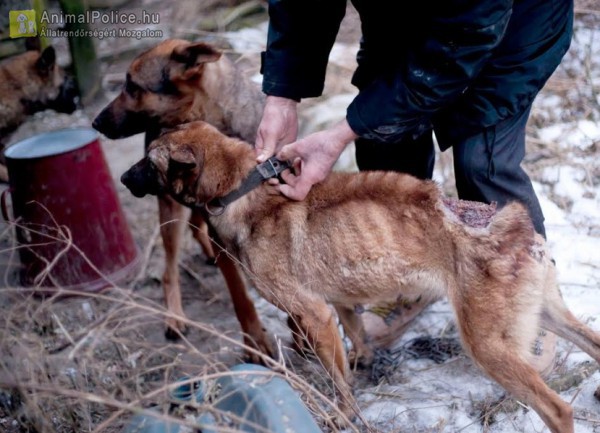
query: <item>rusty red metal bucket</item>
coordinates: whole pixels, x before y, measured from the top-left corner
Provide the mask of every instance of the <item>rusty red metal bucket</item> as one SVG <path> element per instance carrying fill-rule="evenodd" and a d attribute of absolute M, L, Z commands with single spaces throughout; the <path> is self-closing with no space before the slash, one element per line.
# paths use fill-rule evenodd
<path fill-rule="evenodd" d="M 58 288 L 68 291 L 95 292 L 107 287 L 124 283 L 136 273 L 139 263 L 139 253 L 119 202 L 117 192 L 96 133 L 92 128 L 72 128 L 44 133 L 19 142 L 8 148 L 5 153 L 11 188 L 4 191 L 0 200 L 3 216 L 8 220 L 7 195 L 11 194 L 13 221 L 15 225 L 21 266 L 19 283 L 28 287 L 34 286 L 40 289 L 36 293 L 55 293 Z"/>

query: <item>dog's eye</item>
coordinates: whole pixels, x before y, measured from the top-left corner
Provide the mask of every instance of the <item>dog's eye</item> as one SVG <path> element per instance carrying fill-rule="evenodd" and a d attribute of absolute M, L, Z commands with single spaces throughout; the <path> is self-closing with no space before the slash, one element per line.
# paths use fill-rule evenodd
<path fill-rule="evenodd" d="M 143 90 L 142 87 L 132 81 L 128 78 L 125 82 L 125 92 L 131 95 L 134 95 Z"/>

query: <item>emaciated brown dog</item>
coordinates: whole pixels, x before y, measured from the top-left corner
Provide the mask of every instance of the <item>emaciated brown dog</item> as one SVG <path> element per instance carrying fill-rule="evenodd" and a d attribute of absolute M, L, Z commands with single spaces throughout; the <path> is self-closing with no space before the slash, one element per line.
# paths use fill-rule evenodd
<path fill-rule="evenodd" d="M 543 240 L 535 232 L 525 209 L 517 203 L 506 205 L 483 228 L 466 224 L 453 210 L 452 202 L 444 199 L 435 183 L 396 173 L 380 172 L 334 173 L 324 182 L 315 186 L 304 202 L 291 201 L 273 191 L 273 187 L 265 183 L 208 217 L 226 248 L 240 260 L 262 296 L 294 317 L 307 333 L 321 362 L 331 375 L 341 397 L 340 408 L 349 416 L 355 407 L 351 391 L 349 367 L 330 303 L 334 304 L 356 347 L 363 347 L 359 322 L 351 311 L 355 305 L 405 297 L 409 298 L 447 296 L 454 310 L 463 345 L 476 364 L 514 396 L 532 407 L 541 417 L 553 433 L 574 433 L 572 408 L 547 386 L 529 362 L 531 346 L 539 326 L 571 341 L 600 363 L 600 336 L 575 318 L 561 299 L 553 266 Z M 150 145 L 148 155 L 125 174 L 124 181 L 134 194 L 168 192 L 179 201 L 193 207 L 201 208 L 239 188 L 256 166 L 252 147 L 242 141 L 225 136 L 206 123 L 193 122 L 161 136 Z"/>
<path fill-rule="evenodd" d="M 257 85 L 249 81 L 235 64 L 212 46 L 204 43 L 192 43 L 182 40 L 170 39 L 139 55 L 130 65 L 122 91 L 93 121 L 93 127 L 111 139 L 127 137 L 142 132 L 146 132 L 146 145 L 156 137 L 160 131 L 194 120 L 205 120 L 229 135 L 239 137 L 250 142 L 254 141 L 264 104 L 264 96 Z M 247 293 L 245 283 L 235 264 L 226 254 L 221 254 L 216 260 L 207 226 L 200 212 L 194 211 L 190 212 L 167 195 L 158 195 L 160 229 L 166 256 L 165 269 L 162 280 L 167 309 L 172 315 L 166 319 L 166 338 L 175 339 L 186 331 L 185 318 L 181 298 L 178 262 L 183 233 L 186 225 L 190 227 L 194 238 L 198 241 L 209 260 L 216 261 L 225 279 L 232 298 L 235 311 L 244 333 L 244 341 L 247 346 L 255 348 L 267 355 L 272 355 L 272 350 L 254 306 Z M 257 363 L 261 357 L 250 350 L 245 354 Z"/>
<path fill-rule="evenodd" d="M 0 65 L 0 150 L 4 147 L 7 138 L 29 115 L 48 108 L 65 113 L 72 113 L 76 108 L 75 99 L 77 95 L 75 83 L 56 62 L 56 57 L 54 48 L 50 46 L 41 52 L 34 50 L 3 60 Z M 0 180 L 5 182 L 9 179 L 5 165 L 0 163 Z"/>

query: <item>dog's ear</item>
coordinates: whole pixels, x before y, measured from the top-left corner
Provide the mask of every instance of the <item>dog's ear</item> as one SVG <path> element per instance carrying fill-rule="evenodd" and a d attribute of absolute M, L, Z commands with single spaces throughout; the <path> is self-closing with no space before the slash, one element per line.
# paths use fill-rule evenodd
<path fill-rule="evenodd" d="M 195 168 L 197 165 L 196 157 L 192 151 L 188 146 L 180 146 L 170 152 L 169 159 L 169 167 L 172 167 L 181 169 L 186 170 Z"/>
<path fill-rule="evenodd" d="M 172 191 L 176 194 L 181 194 L 181 193 L 190 181 L 190 176 L 196 177 L 196 167 L 199 165 L 197 159 L 194 153 L 190 147 L 186 145 L 177 145 L 176 149 L 171 148 L 169 155 L 168 169 L 171 174 L 169 180 Z"/>
<path fill-rule="evenodd" d="M 56 54 L 54 48 L 50 46 L 43 50 L 36 62 L 35 65 L 36 68 L 40 74 L 47 74 L 53 69 L 56 62 Z"/>
<path fill-rule="evenodd" d="M 150 161 L 162 172 L 166 172 L 168 167 L 169 161 L 169 156 L 167 147 L 163 146 L 158 146 L 154 147 L 150 146 L 153 147 L 149 151 L 147 156 Z"/>
<path fill-rule="evenodd" d="M 171 59 L 178 63 L 184 64 L 185 71 L 182 75 L 182 78 L 187 79 L 200 72 L 202 66 L 206 63 L 216 62 L 221 56 L 221 52 L 217 50 L 213 47 L 205 43 L 200 42 L 193 44 L 176 47 L 171 54 Z"/>

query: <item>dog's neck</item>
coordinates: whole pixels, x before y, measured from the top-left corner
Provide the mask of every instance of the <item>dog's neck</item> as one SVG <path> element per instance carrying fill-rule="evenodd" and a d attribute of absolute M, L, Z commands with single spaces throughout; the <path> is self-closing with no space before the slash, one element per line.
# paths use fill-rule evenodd
<path fill-rule="evenodd" d="M 239 188 L 234 190 L 224 196 L 215 199 L 205 205 L 207 211 L 211 212 L 212 208 L 215 212 L 222 212 L 230 204 L 238 200 L 263 184 L 264 182 L 277 177 L 285 170 L 291 168 L 291 165 L 286 161 L 279 160 L 275 157 L 271 157 L 266 161 L 259 164 L 250 172 L 242 182 Z"/>
<path fill-rule="evenodd" d="M 221 198 L 238 189 L 256 166 L 255 155 L 252 146 L 245 142 L 235 138 L 225 137 L 215 131 L 215 145 L 207 146 L 204 150 L 204 157 L 205 163 L 199 180 L 198 191 L 198 202 L 203 203 L 215 199 Z"/>
<path fill-rule="evenodd" d="M 200 108 L 203 113 L 197 117 L 194 113 L 196 109 L 192 108 L 192 115 L 212 124 L 229 136 L 235 136 L 249 143 L 255 143 L 257 129 L 263 112 L 265 96 L 257 85 L 249 80 L 230 60 L 223 56 L 219 61 L 206 64 L 201 80 L 200 87 L 203 91 L 198 93 L 196 99 L 193 103 L 193 107 Z M 205 106 L 208 100 L 212 106 Z"/>
<path fill-rule="evenodd" d="M 197 205 L 204 207 L 204 203 L 209 203 L 215 199 L 224 197 L 240 188 L 244 182 L 257 167 L 256 158 L 253 148 L 247 143 L 237 139 L 223 136 L 216 144 L 205 148 L 205 160 L 204 169 L 198 181 Z M 263 183 L 227 205 L 225 209 L 217 215 L 210 215 L 211 222 L 218 228 L 222 228 L 226 231 L 231 227 L 243 225 L 246 212 L 249 207 L 249 203 L 262 201 L 269 193 L 267 184 Z"/>

